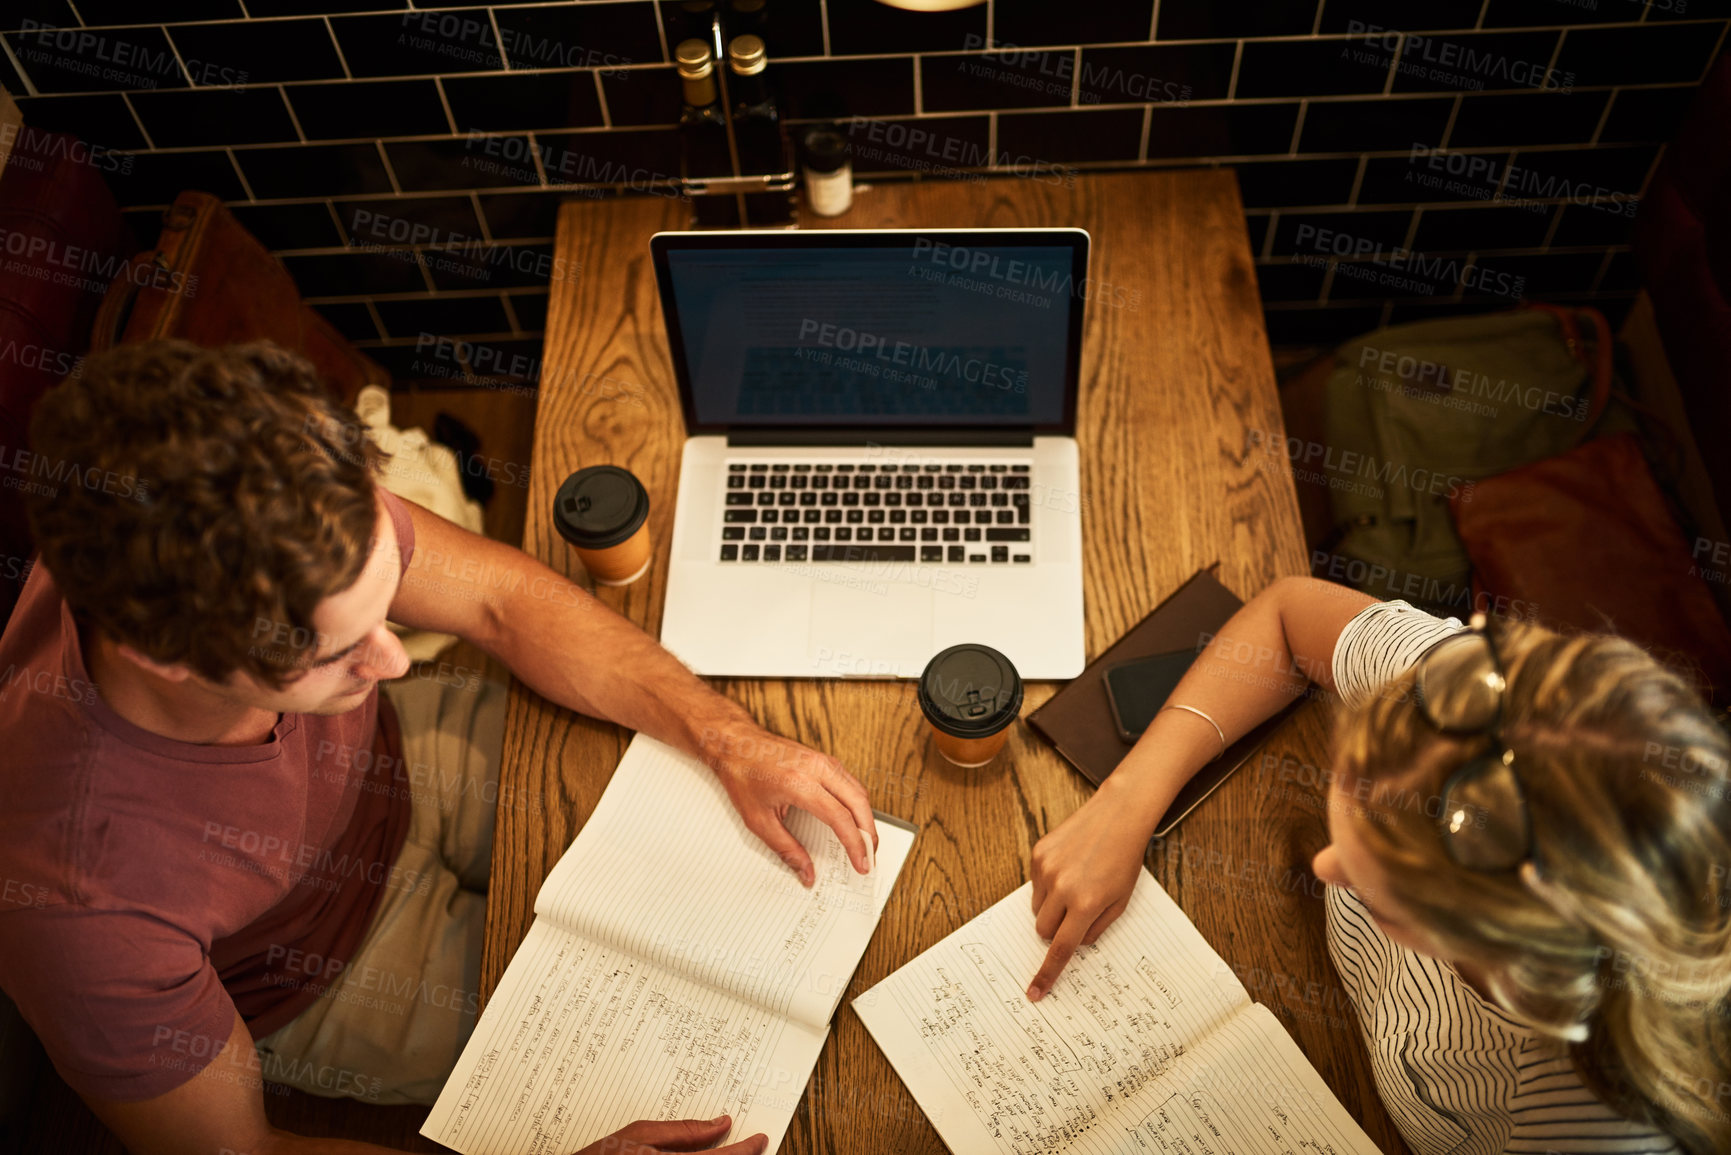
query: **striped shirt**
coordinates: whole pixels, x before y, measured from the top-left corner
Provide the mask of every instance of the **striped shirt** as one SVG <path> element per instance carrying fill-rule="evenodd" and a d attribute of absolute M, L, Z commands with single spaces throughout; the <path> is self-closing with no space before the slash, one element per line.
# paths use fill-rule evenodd
<path fill-rule="evenodd" d="M 1681 1149 L 1666 1134 L 1622 1118 L 1594 1096 L 1575 1074 L 1564 1045 L 1486 1000 L 1448 964 L 1397 945 L 1380 930 L 1356 896 L 1341 887 L 1329 887 L 1327 899 L 1327 939 L 1332 960 L 1357 1011 L 1379 1093 L 1391 1117 L 1415 1155 L 1495 1155 L 1500 1152 L 1566 1155 L 1677 1153 Z M 1464 628 L 1457 619 L 1440 620 L 1399 600 L 1369 606 L 1344 627 L 1336 646 L 1332 669 L 1338 693 L 1347 704 L 1358 704 L 1385 682 L 1404 673 L 1432 642 Z"/>

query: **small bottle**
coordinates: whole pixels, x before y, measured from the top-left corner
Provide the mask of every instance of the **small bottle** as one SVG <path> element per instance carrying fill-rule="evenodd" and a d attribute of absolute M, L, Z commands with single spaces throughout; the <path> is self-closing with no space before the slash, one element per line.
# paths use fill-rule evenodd
<path fill-rule="evenodd" d="M 686 178 L 699 180 L 733 175 L 725 119 L 718 97 L 711 46 L 703 40 L 690 39 L 678 43 L 676 50 L 676 64 L 683 88 L 683 103 L 680 124 Z"/>
<path fill-rule="evenodd" d="M 804 137 L 803 160 L 806 205 L 815 215 L 829 217 L 840 215 L 850 209 L 852 197 L 851 148 L 847 137 L 832 125 L 809 128 Z"/>
<path fill-rule="evenodd" d="M 788 172 L 778 108 L 768 87 L 766 74 L 767 56 L 762 38 L 752 34 L 735 36 L 728 46 L 729 67 L 732 74 L 733 124 L 742 175 L 779 175 Z"/>

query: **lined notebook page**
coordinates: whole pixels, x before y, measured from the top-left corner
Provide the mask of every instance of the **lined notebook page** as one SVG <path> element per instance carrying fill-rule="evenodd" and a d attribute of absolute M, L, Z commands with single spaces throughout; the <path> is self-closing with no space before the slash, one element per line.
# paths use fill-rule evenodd
<path fill-rule="evenodd" d="M 564 1155 L 640 1119 L 713 1118 L 726 1112 L 734 1117 L 731 1139 L 765 1131 L 776 1151 L 796 1109 L 828 1031 L 805 1026 L 538 919 L 519 948 L 420 1133 L 467 1155 Z"/>
<path fill-rule="evenodd" d="M 868 876 L 857 875 L 833 831 L 803 810 L 789 810 L 786 825 L 812 855 L 818 881 L 808 892 L 780 858 L 747 829 L 715 775 L 695 759 L 642 734 L 634 738 L 590 819 L 542 887 L 535 905 L 537 915 L 820 1029 L 829 1021 L 871 936 L 914 839 L 913 832 L 880 822 L 876 869 Z"/>
<path fill-rule="evenodd" d="M 1051 992 L 1037 1005 L 1026 1001 L 1025 989 L 1048 949 L 1035 930 L 1029 883 L 853 1001 L 853 1007 L 952 1151 L 1034 1155 L 1060 1149 L 1085 1155 L 1140 1151 L 1202 1155 L 1286 1154 L 1304 1151 L 1375 1152 L 1267 1010 L 1251 1004 L 1239 981 L 1145 870 L 1124 913 L 1092 947 L 1080 948 Z"/>

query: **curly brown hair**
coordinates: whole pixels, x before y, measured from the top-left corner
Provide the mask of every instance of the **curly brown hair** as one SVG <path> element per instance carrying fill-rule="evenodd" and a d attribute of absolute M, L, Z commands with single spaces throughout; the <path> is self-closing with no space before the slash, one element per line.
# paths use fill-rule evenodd
<path fill-rule="evenodd" d="M 30 427 L 37 477 L 52 479 L 26 487 L 30 523 L 42 560 L 78 621 L 165 664 L 183 664 L 209 680 L 224 681 L 238 669 L 277 689 L 293 681 L 320 640 L 311 618 L 318 603 L 358 581 L 369 556 L 377 516 L 374 473 L 383 457 L 355 416 L 338 405 L 307 360 L 267 342 L 210 349 L 177 339 L 121 346 L 98 354 L 40 400 Z"/>

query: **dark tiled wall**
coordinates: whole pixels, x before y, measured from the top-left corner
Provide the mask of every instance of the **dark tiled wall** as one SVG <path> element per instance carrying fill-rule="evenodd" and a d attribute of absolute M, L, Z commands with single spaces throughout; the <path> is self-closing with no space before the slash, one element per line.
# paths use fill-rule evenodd
<path fill-rule="evenodd" d="M 1523 296 L 1596 301 L 1618 314 L 1636 287 L 1628 245 L 1634 207 L 1703 74 L 1724 47 L 1731 0 L 1105 0 L 1090 4 L 997 0 L 951 14 L 906 14 L 867 0 L 769 0 L 765 36 L 790 120 L 849 118 L 859 176 L 875 179 L 1016 175 L 1055 181 L 1092 169 L 1219 163 L 1237 169 L 1273 342 L 1323 343 L 1387 322 L 1504 305 Z M 304 291 L 339 327 L 402 376 L 500 370 L 534 376 L 548 298 L 555 210 L 562 197 L 665 193 L 677 169 L 678 86 L 668 56 L 690 19 L 676 0 L 586 0 L 409 9 L 407 0 L 13 0 L 5 5 L 0 75 L 34 125 L 82 135 L 146 239 L 158 212 L 183 187 L 216 192 L 289 266 Z"/>

